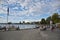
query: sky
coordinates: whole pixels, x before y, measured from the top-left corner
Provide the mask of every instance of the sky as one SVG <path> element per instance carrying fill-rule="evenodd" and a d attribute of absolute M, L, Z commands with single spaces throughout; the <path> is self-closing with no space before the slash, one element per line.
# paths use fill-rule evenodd
<path fill-rule="evenodd" d="M 9 6 L 9 12 L 8 21 L 14 23 L 19 23 L 21 21 L 27 21 L 25 22 L 31 21 L 29 22 L 34 21 L 39 21 L 43 18 L 45 18 L 45 19 L 50 16 L 54 13 L 59 13 L 60 15 L 60 0 L 0 0 L 0 23 L 6 23 L 7 21 L 7 12 L 8 14 L 7 10 Z"/>

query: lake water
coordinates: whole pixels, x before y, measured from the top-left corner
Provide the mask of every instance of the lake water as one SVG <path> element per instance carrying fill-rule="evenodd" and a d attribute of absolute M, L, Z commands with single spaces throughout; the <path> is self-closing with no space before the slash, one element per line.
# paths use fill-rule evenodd
<path fill-rule="evenodd" d="M 0 24 L 1 27 L 7 26 L 6 27 L 12 26 L 17 27 L 19 26 L 20 29 L 25 29 L 30 28 L 34 28 L 38 25 L 30 24 L 8 24 L 10 25 L 6 24 Z"/>

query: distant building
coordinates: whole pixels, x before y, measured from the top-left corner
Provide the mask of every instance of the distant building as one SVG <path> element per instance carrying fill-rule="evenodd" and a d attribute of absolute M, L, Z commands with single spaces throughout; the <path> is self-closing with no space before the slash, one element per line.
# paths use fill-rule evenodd
<path fill-rule="evenodd" d="M 56 23 L 56 27 L 60 28 L 60 23 Z"/>

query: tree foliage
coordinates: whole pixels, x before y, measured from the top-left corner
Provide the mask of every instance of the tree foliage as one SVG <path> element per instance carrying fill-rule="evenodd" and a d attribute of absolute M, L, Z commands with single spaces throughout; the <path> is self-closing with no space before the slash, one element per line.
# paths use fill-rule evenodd
<path fill-rule="evenodd" d="M 42 24 L 46 24 L 46 22 L 44 18 L 42 18 L 40 23 Z"/>
<path fill-rule="evenodd" d="M 25 23 L 25 21 L 22 22 Z"/>
<path fill-rule="evenodd" d="M 8 22 L 8 24 L 12 24 L 12 22 Z"/>
<path fill-rule="evenodd" d="M 50 20 L 54 23 L 52 24 L 59 23 L 60 23 L 60 21 L 59 14 L 57 13 L 55 13 L 51 16 L 47 17 L 46 21 L 44 18 L 40 20 L 42 21 L 39 23 L 44 24 L 50 24 Z"/>
<path fill-rule="evenodd" d="M 52 20 L 50 15 L 46 20 L 46 23 L 49 24 L 50 24 L 50 20 Z"/>
<path fill-rule="evenodd" d="M 59 17 L 58 13 L 54 13 L 52 16 L 52 21 L 55 23 L 59 23 L 60 19 L 59 21 Z"/>

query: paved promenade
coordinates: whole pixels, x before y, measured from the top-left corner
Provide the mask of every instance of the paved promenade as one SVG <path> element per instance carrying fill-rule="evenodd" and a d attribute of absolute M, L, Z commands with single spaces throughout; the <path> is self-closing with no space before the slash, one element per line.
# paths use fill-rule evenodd
<path fill-rule="evenodd" d="M 40 29 L 28 29 L 26 30 L 14 31 L 12 31 L 0 32 L 0 40 L 60 40 L 60 30 L 55 29 L 53 32 L 49 30 L 43 31 L 38 30 Z"/>
<path fill-rule="evenodd" d="M 60 29 L 56 29 L 52 31 L 51 30 L 41 31 L 40 30 L 41 37 L 42 35 L 42 40 L 60 40 Z"/>

